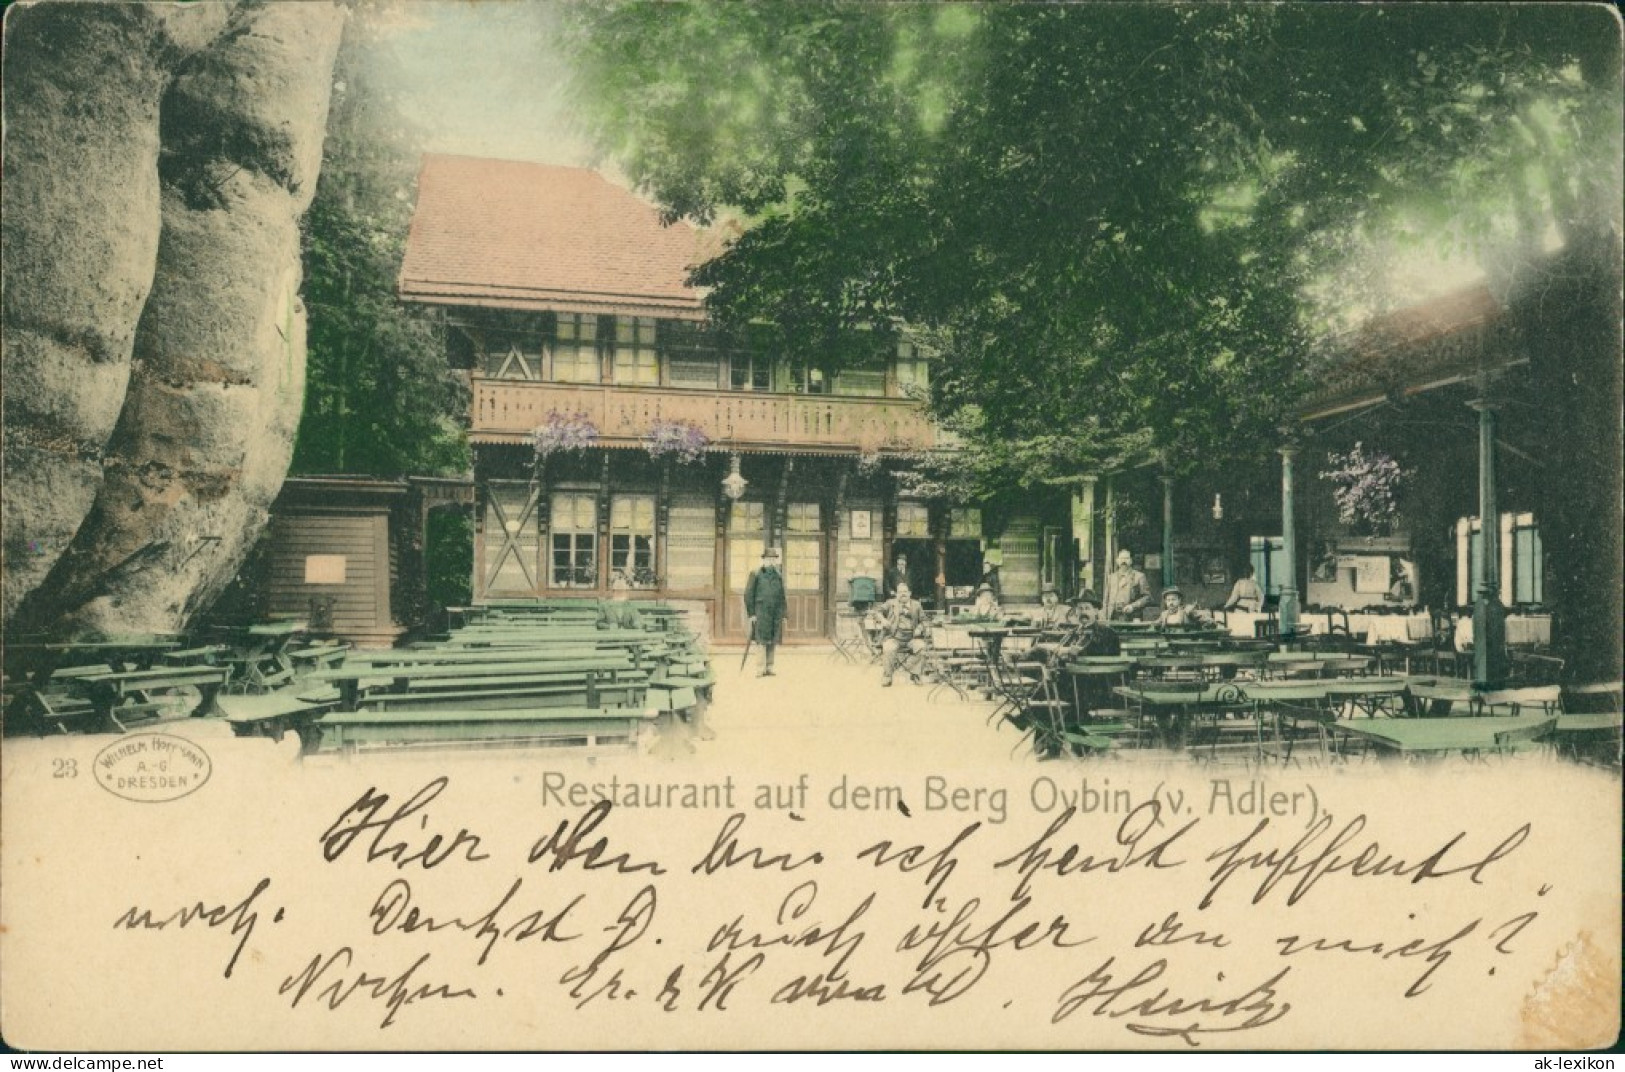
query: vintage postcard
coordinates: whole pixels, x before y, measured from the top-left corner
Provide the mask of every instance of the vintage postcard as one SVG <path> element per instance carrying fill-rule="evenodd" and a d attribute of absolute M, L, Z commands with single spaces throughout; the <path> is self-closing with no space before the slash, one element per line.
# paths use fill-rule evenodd
<path fill-rule="evenodd" d="M 19 1051 L 1415 1050 L 1576 1052 L 1615 1046 L 1621 1014 L 1620 21 L 1603 6 L 1017 4 L 38 3 L 6 10 L 4 88 L 4 733 L 0 754 L 0 1034 Z"/>

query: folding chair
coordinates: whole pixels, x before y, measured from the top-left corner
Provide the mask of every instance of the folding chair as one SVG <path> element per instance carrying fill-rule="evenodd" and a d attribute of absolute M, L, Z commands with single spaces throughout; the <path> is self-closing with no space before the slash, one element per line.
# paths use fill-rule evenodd
<path fill-rule="evenodd" d="M 1516 688 L 1483 693 L 1473 698 L 1474 714 L 1489 716 L 1509 715 L 1515 717 L 1523 713 L 1525 708 L 1537 708 L 1541 714 L 1554 716 L 1560 713 L 1561 703 L 1561 688 L 1556 685 Z"/>
<path fill-rule="evenodd" d="M 1503 756 L 1544 746 L 1544 740 L 1552 735 L 1556 728 L 1558 719 L 1555 714 L 1534 724 L 1498 732 L 1494 734 L 1495 750 L 1496 754 Z"/>
<path fill-rule="evenodd" d="M 849 612 L 837 612 L 834 635 L 833 639 L 836 657 L 854 664 L 865 664 L 870 661 L 867 636 L 863 628 L 861 615 Z"/>

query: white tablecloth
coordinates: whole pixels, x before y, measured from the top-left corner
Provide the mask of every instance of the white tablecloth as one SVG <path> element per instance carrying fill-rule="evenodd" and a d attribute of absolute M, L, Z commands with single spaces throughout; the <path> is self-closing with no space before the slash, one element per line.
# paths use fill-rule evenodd
<path fill-rule="evenodd" d="M 1551 641 L 1551 617 L 1547 615 L 1508 615 L 1505 624 L 1507 645 L 1523 647 L 1549 646 Z M 1470 651 L 1473 643 L 1473 622 L 1471 614 L 1465 614 L 1457 621 L 1454 640 L 1456 651 Z"/>
<path fill-rule="evenodd" d="M 1268 620 L 1269 615 L 1261 612 L 1246 612 L 1238 610 L 1227 612 L 1226 619 L 1230 634 L 1235 637 L 1247 639 L 1255 638 L 1255 622 Z"/>
<path fill-rule="evenodd" d="M 1432 618 L 1427 614 L 1395 615 L 1367 614 L 1350 614 L 1348 621 L 1351 635 L 1365 634 L 1367 644 L 1397 643 L 1402 644 L 1424 642 L 1432 637 Z"/>

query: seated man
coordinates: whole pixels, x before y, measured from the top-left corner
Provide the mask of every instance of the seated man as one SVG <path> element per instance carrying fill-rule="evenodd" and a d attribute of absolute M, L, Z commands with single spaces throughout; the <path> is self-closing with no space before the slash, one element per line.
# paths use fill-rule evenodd
<path fill-rule="evenodd" d="M 1101 620 L 1103 616 L 1099 598 L 1092 590 L 1086 588 L 1076 596 L 1068 613 L 1067 622 L 1074 626 L 1086 626 Z"/>
<path fill-rule="evenodd" d="M 1001 610 L 991 584 L 984 582 L 978 587 L 970 613 L 973 617 L 988 619 L 996 619 L 1001 617 Z"/>
<path fill-rule="evenodd" d="M 1225 611 L 1238 610 L 1250 613 L 1257 613 L 1263 605 L 1264 595 L 1256 580 L 1254 567 L 1248 566 L 1242 576 L 1236 580 L 1224 606 Z"/>
<path fill-rule="evenodd" d="M 598 629 L 642 629 L 642 620 L 638 610 L 629 602 L 631 586 L 625 573 L 619 569 L 612 573 L 611 584 L 611 600 L 599 602 Z"/>
<path fill-rule="evenodd" d="M 883 660 L 882 687 L 890 687 L 898 665 L 903 659 L 924 649 L 926 642 L 916 637 L 924 621 L 924 611 L 920 602 L 912 598 L 908 584 L 898 584 L 895 597 L 887 604 L 881 629 Z"/>
<path fill-rule="evenodd" d="M 1041 590 L 1039 610 L 1033 615 L 1032 623 L 1043 630 L 1056 630 L 1066 627 L 1069 609 L 1060 603 L 1058 592 L 1053 584 L 1044 584 Z"/>
<path fill-rule="evenodd" d="M 1208 612 L 1197 606 L 1184 604 L 1182 591 L 1177 586 L 1170 586 L 1162 591 L 1163 608 L 1156 622 L 1158 628 L 1189 628 L 1213 624 L 1213 618 Z"/>

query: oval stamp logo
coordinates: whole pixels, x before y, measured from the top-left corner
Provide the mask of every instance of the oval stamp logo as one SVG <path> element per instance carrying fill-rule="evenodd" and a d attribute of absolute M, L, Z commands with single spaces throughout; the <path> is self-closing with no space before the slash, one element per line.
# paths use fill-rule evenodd
<path fill-rule="evenodd" d="M 194 791 L 207 781 L 212 771 L 212 761 L 198 745 L 186 739 L 159 733 L 137 733 L 122 737 L 99 752 L 94 761 L 95 778 L 98 784 L 114 795 L 133 802 L 157 803 L 175 800 Z"/>

